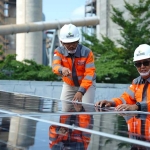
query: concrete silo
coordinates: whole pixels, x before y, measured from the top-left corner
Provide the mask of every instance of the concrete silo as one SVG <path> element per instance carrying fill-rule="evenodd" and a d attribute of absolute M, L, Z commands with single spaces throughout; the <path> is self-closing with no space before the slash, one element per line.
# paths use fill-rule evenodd
<path fill-rule="evenodd" d="M 114 6 L 114 7 L 119 9 L 120 10 L 125 12 L 124 15 L 124 16 L 127 20 L 129 18 L 129 14 L 128 13 L 125 9 L 124 4 L 124 0 L 119 0 L 119 3 L 118 0 L 97 0 L 96 3 L 97 4 L 96 7 L 97 12 L 96 14 L 99 18 L 100 19 L 100 23 L 97 27 L 97 28 L 96 32 L 97 31 L 96 35 L 97 33 L 97 38 L 100 39 L 101 39 L 101 34 L 110 38 L 113 40 L 119 39 L 121 38 L 120 33 L 120 27 L 111 20 L 112 7 L 110 6 Z M 138 2 L 138 0 L 126 0 L 126 2 L 133 3 L 137 4 Z"/>
<path fill-rule="evenodd" d="M 21 61 L 25 59 L 31 59 L 36 61 L 37 63 L 42 64 L 42 42 L 43 34 L 41 30 L 40 32 L 26 33 L 21 33 L 17 34 L 16 39 L 16 48 L 17 60 Z M 17 3 L 16 12 L 16 24 L 27 24 L 33 22 L 37 22 L 42 21 L 42 0 L 17 0 L 16 5 Z"/>

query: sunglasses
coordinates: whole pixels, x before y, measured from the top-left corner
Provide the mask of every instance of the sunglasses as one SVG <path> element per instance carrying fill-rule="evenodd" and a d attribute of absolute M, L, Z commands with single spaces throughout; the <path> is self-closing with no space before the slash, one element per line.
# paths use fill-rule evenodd
<path fill-rule="evenodd" d="M 134 62 L 134 66 L 138 68 L 142 66 L 143 63 L 143 66 L 149 66 L 150 65 L 150 61 L 148 59 L 147 61 L 139 62 Z"/>

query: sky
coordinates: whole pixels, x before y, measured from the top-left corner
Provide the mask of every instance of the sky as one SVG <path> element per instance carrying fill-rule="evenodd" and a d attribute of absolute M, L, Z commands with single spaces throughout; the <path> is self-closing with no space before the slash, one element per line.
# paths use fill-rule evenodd
<path fill-rule="evenodd" d="M 45 21 L 51 21 L 55 20 L 59 19 L 57 20 L 71 19 L 76 18 L 80 18 L 84 17 L 84 8 L 86 0 L 43 0 L 43 12 L 45 16 Z"/>

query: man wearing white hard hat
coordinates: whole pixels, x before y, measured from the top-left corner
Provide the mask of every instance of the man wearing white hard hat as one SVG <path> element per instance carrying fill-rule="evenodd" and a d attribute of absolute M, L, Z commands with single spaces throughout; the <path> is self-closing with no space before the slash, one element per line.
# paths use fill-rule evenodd
<path fill-rule="evenodd" d="M 114 108 L 118 111 L 126 110 L 133 111 L 135 110 L 142 111 L 150 112 L 150 46 L 146 44 L 141 44 L 135 49 L 133 61 L 134 63 L 134 65 L 139 73 L 140 76 L 134 79 L 132 83 L 129 87 L 127 91 L 122 94 L 121 97 L 117 98 L 113 98 L 111 101 L 105 100 L 100 101 L 95 104 L 95 106 L 99 107 L 97 106 L 104 107 L 102 106 L 108 107 L 113 106 L 117 108 Z"/>
<path fill-rule="evenodd" d="M 82 102 L 89 103 L 94 103 L 95 93 L 95 82 L 96 78 L 95 71 L 94 59 L 93 52 L 88 48 L 83 45 L 79 44 L 79 41 L 80 37 L 79 32 L 76 26 L 72 24 L 65 24 L 60 30 L 60 32 L 59 39 L 62 45 L 54 50 L 53 64 L 52 67 L 55 74 L 62 76 L 63 84 L 60 100 L 66 100 Z M 69 106 L 66 106 L 67 104 L 63 102 L 62 104 L 63 106 L 63 110 L 66 111 L 68 110 Z"/>

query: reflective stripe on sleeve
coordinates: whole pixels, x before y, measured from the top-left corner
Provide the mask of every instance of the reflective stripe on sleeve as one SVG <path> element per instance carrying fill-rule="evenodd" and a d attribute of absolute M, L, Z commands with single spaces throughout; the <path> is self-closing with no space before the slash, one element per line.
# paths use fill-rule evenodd
<path fill-rule="evenodd" d="M 120 97 L 120 101 L 121 100 L 123 104 L 126 104 L 126 102 L 124 98 Z"/>
<path fill-rule="evenodd" d="M 93 77 L 93 76 L 86 75 L 84 78 L 85 80 L 89 80 L 92 81 Z"/>
<path fill-rule="evenodd" d="M 125 92 L 131 97 L 133 98 L 131 99 L 134 99 L 135 93 L 129 89 Z"/>
<path fill-rule="evenodd" d="M 86 68 L 90 68 L 95 67 L 94 63 L 88 63 L 90 64 L 86 64 L 85 67 Z"/>
<path fill-rule="evenodd" d="M 57 56 L 55 56 L 54 55 L 53 60 L 61 60 L 61 57 Z"/>
<path fill-rule="evenodd" d="M 78 76 L 78 80 L 80 80 L 85 76 Z"/>
<path fill-rule="evenodd" d="M 55 68 L 54 67 L 58 66 L 62 67 L 61 66 L 60 64 L 55 64 L 51 67 Z"/>

